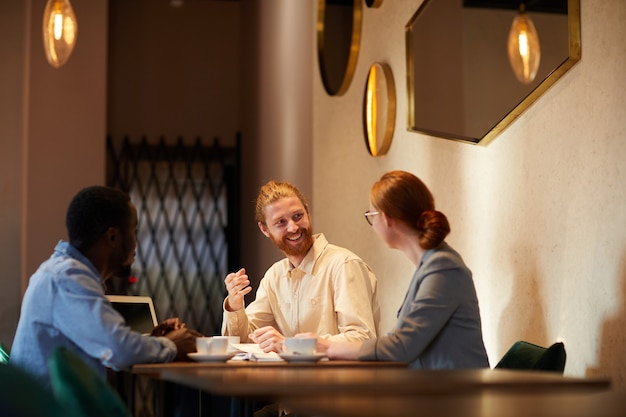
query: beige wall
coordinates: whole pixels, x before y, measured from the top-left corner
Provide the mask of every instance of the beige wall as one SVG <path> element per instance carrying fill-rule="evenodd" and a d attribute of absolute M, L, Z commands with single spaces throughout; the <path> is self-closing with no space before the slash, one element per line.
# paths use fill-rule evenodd
<path fill-rule="evenodd" d="M 24 101 L 22 94 L 24 79 L 24 64 L 23 54 L 25 38 L 23 24 L 26 12 L 25 4 L 21 2 L 10 2 L 0 17 L 0 56 L 7 58 L 0 60 L 0 265 L 3 271 L 0 280 L 2 287 L 0 294 L 0 343 L 7 345 L 11 343 L 19 310 L 21 294 L 20 283 L 20 249 L 21 169 L 21 156 L 22 118 Z M 13 42 L 5 42 L 6 39 L 13 39 Z"/>
<path fill-rule="evenodd" d="M 109 0 L 109 40 L 107 86 L 107 132 L 117 140 L 126 135 L 137 141 L 142 135 L 155 142 L 160 138 L 173 142 L 180 137 L 192 144 L 198 136 L 210 143 L 217 136 L 223 144 L 234 144 L 237 131 L 241 130 L 240 92 L 242 72 L 248 68 L 242 66 L 240 49 L 242 28 L 240 3 L 229 1 L 185 1 L 181 7 L 171 7 L 169 1 L 141 0 Z"/>
<path fill-rule="evenodd" d="M 317 71 L 314 75 L 314 219 L 316 228 L 325 231 L 331 241 L 352 248 L 372 265 L 381 283 L 384 328 L 390 329 L 414 268 L 400 253 L 386 248 L 362 219 L 370 186 L 385 170 L 402 169 L 415 173 L 431 187 L 439 209 L 448 215 L 453 230 L 448 241 L 461 252 L 474 274 L 483 320 L 485 343 L 493 366 L 515 340 L 522 339 L 544 345 L 563 340 L 568 354 L 566 373 L 572 375 L 603 374 L 612 376 L 617 386 L 626 389 L 626 363 L 621 356 L 626 350 L 626 81 L 626 48 L 621 40 L 626 39 L 626 3 L 622 0 L 582 0 L 582 60 L 489 146 L 479 147 L 407 132 L 404 26 L 421 2 L 387 1 L 378 9 L 364 9 L 362 43 L 355 77 L 350 89 L 342 98 L 326 96 Z M 361 122 L 362 91 L 369 65 L 375 61 L 387 62 L 394 72 L 398 105 L 395 133 L 389 154 L 385 158 L 372 159 L 364 149 Z"/>
<path fill-rule="evenodd" d="M 315 33 L 312 29 L 315 8 L 313 3 L 297 2 L 290 0 L 242 0 L 244 12 L 244 43 L 242 47 L 244 65 L 242 97 L 243 117 L 243 131 L 241 228 L 242 242 L 241 260 L 253 283 L 258 281 L 268 267 L 283 256 L 272 243 L 261 234 L 254 220 L 254 203 L 260 186 L 271 179 L 294 182 L 306 196 L 312 196 L 312 140 L 313 136 L 312 97 L 312 77 L 315 72 L 313 66 L 316 61 L 312 54 Z"/>
<path fill-rule="evenodd" d="M 2 276 L 0 341 L 10 346 L 19 314 L 20 297 L 29 277 L 43 260 L 49 257 L 57 240 L 66 238 L 64 223 L 66 206 L 73 194 L 85 185 L 102 184 L 104 180 L 104 169 L 106 34 L 107 9 L 105 0 L 78 0 L 72 2 L 79 21 L 79 34 L 77 44 L 68 63 L 60 69 L 53 69 L 45 59 L 42 44 L 41 25 L 45 0 L 8 1 L 1 17 L 3 62 L 0 66 L 0 126 L 0 159 L 2 170 L 0 181 L 0 265 L 3 271 Z"/>
<path fill-rule="evenodd" d="M 74 51 L 67 63 L 59 69 L 52 68 L 45 59 L 41 39 L 41 22 L 46 0 L 32 0 L 28 23 L 24 94 L 26 101 L 24 116 L 25 129 L 23 133 L 23 210 L 22 214 L 23 278 L 30 276 L 44 259 L 48 257 L 57 241 L 66 238 L 65 223 L 65 212 L 69 201 L 78 189 L 88 185 L 104 183 L 105 145 L 103 141 L 106 130 L 105 120 L 106 80 L 106 33 L 107 15 L 106 0 L 71 2 L 78 18 L 79 32 Z"/>

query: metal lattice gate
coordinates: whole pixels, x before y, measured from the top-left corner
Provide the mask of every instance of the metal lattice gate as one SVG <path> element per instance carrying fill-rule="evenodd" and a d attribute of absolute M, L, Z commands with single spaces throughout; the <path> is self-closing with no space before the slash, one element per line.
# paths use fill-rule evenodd
<path fill-rule="evenodd" d="M 223 300 L 226 294 L 223 282 L 225 275 L 239 264 L 239 230 L 238 226 L 241 136 L 237 134 L 235 147 L 222 147 L 217 139 L 208 147 L 198 138 L 192 146 L 184 145 L 180 138 L 175 145 L 167 145 L 163 139 L 153 146 L 144 138 L 134 145 L 126 136 L 117 150 L 111 137 L 107 138 L 107 184 L 128 192 L 138 211 L 138 229 L 136 257 L 128 277 L 113 277 L 108 282 L 107 292 L 115 294 L 146 295 L 153 298 L 157 315 L 160 320 L 170 317 L 179 317 L 189 326 L 206 335 L 219 334 L 221 325 Z M 158 393 L 163 390 L 158 383 L 148 377 L 113 373 L 108 376 L 136 417 L 153 417 L 162 405 L 158 403 Z"/>
<path fill-rule="evenodd" d="M 226 294 L 223 281 L 226 274 L 238 264 L 239 158 L 240 138 L 237 134 L 235 147 L 222 147 L 216 138 L 211 146 L 205 146 L 199 138 L 192 146 L 184 145 L 180 138 L 175 145 L 167 145 L 162 138 L 158 144 L 151 144 L 144 138 L 137 144 L 132 144 L 128 138 L 123 138 L 120 149 L 116 149 L 111 138 L 107 138 L 108 164 L 107 184 L 127 191 L 137 209 L 139 218 L 136 256 L 130 276 L 112 283 L 110 292 L 134 295 L 146 295 L 153 298 L 158 318 L 179 317 L 188 325 L 206 335 L 219 334 L 222 317 L 222 303 Z"/>

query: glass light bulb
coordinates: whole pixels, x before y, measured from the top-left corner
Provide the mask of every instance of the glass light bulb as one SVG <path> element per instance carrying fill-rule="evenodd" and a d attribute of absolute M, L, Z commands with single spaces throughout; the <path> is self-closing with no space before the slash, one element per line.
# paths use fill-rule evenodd
<path fill-rule="evenodd" d="M 519 13 L 514 19 L 509 33 L 508 44 L 508 55 L 510 64 L 517 79 L 524 84 L 528 84 L 535 80 L 539 66 L 541 55 L 539 39 L 538 34 L 532 21 L 522 6 Z"/>
<path fill-rule="evenodd" d="M 58 68 L 65 64 L 69 58 L 74 48 L 76 41 L 78 28 L 75 14 L 69 0 L 48 0 L 45 9 L 43 17 L 43 37 L 44 49 L 47 60 L 54 68 Z"/>

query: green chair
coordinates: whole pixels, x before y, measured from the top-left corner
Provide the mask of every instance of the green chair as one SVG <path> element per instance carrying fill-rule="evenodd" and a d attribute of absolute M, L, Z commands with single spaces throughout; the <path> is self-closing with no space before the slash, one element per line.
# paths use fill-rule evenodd
<path fill-rule="evenodd" d="M 11 364 L 0 365 L 0 416 L 23 417 L 87 417 L 74 414 L 61 405 L 50 391 L 39 381 L 19 368 Z"/>
<path fill-rule="evenodd" d="M 0 344 L 0 364 L 8 364 L 9 360 L 9 352 L 7 348 L 1 343 Z"/>
<path fill-rule="evenodd" d="M 92 417 L 132 417 L 131 413 L 115 390 L 77 355 L 65 347 L 56 348 L 48 362 L 53 392 L 59 403 L 72 410 L 75 414 Z"/>
<path fill-rule="evenodd" d="M 565 368 L 566 356 L 565 348 L 563 343 L 559 342 L 553 344 L 547 348 L 543 347 L 524 341 L 517 341 L 512 346 L 493 369 L 518 369 L 547 371 L 563 373 Z"/>

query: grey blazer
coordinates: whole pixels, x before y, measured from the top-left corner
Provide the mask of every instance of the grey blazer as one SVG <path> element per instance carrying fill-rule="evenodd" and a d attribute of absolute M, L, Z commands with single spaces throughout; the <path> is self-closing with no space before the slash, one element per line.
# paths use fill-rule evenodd
<path fill-rule="evenodd" d="M 445 242 L 438 247 L 426 251 L 412 279 L 404 301 L 397 315 L 398 320 L 394 329 L 386 335 L 374 340 L 364 341 L 359 354 L 359 360 L 383 360 L 407 362 L 410 368 L 427 369 L 468 368 L 481 368 L 490 367 L 482 338 L 481 321 L 478 302 L 471 272 L 465 265 L 460 255 Z"/>

